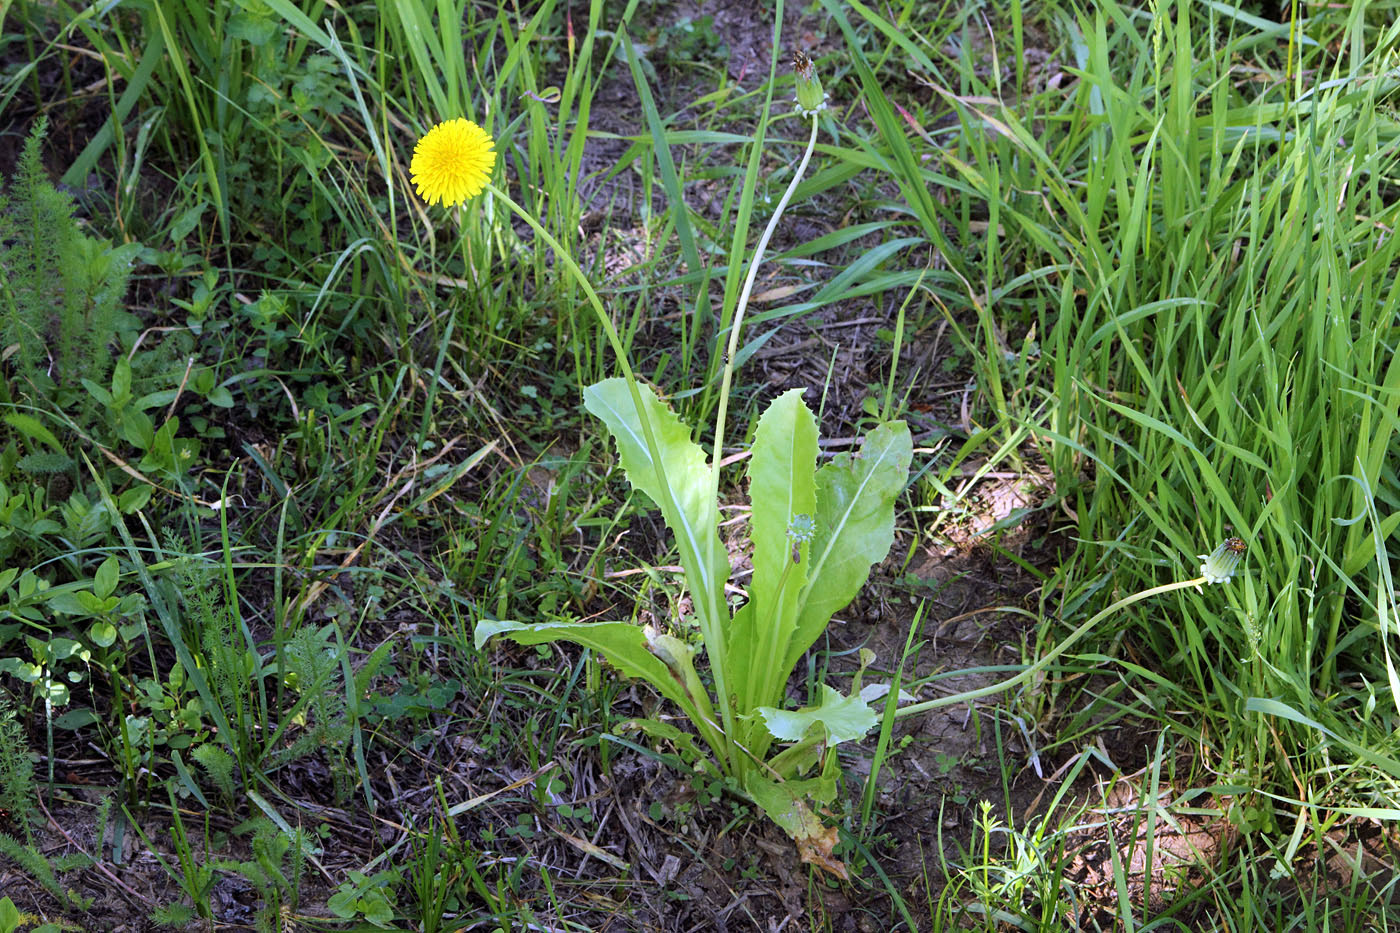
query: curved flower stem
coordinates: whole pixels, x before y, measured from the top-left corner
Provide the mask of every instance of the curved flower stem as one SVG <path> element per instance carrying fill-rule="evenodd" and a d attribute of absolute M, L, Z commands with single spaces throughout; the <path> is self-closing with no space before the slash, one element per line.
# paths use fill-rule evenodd
<path fill-rule="evenodd" d="M 1203 576 L 1192 579 L 1165 584 L 1134 593 L 1115 602 L 1094 615 L 1074 630 L 1061 642 L 1037 662 L 1013 677 L 988 686 L 945 697 L 937 698 L 897 709 L 894 715 L 899 718 L 943 707 L 956 705 L 987 696 L 1021 685 L 1041 672 L 1110 614 L 1149 597 L 1189 587 L 1197 587 L 1209 581 Z"/>
<path fill-rule="evenodd" d="M 629 363 L 618 332 L 586 275 L 569 253 L 541 223 L 494 184 L 488 182 L 484 189 L 523 220 L 554 252 L 556 257 L 578 283 L 602 326 L 628 384 L 643 432 L 647 448 L 651 454 L 661 488 L 669 488 L 658 453 L 660 449 L 650 421 L 646 416 L 636 377 Z M 703 640 L 711 656 L 711 666 L 718 694 L 723 726 L 717 735 L 713 723 L 696 723 L 708 743 L 723 759 L 722 764 L 728 772 L 741 759 L 735 746 L 735 724 L 728 691 L 727 673 L 722 662 L 725 632 L 721 619 L 727 619 L 728 608 L 722 603 L 714 605 L 713 588 L 699 583 L 693 583 L 690 588 L 700 622 Z"/>
<path fill-rule="evenodd" d="M 722 375 L 721 387 L 717 410 L 712 465 L 712 495 L 717 497 L 718 491 L 723 439 L 726 425 L 727 407 L 734 367 L 734 357 L 737 351 L 744 316 L 759 266 L 768 243 L 787 204 L 804 174 L 815 146 L 818 130 L 818 117 L 814 114 L 809 138 L 801 160 L 787 188 L 782 196 L 755 249 L 736 308 L 731 326 Z"/>

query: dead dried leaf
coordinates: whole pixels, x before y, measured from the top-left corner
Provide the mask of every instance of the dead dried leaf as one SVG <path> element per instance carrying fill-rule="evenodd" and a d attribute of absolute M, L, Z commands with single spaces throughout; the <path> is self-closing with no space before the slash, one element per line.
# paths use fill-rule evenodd
<path fill-rule="evenodd" d="M 815 866 L 844 881 L 849 880 L 848 872 L 843 862 L 833 856 L 833 851 L 838 839 L 838 830 L 834 826 L 823 828 L 814 834 L 803 838 L 795 839 L 801 861 Z"/>

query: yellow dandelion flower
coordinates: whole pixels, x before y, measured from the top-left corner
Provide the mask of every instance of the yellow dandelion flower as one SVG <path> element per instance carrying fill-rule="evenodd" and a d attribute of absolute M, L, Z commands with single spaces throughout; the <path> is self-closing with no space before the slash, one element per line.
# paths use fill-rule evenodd
<path fill-rule="evenodd" d="M 446 206 L 456 206 L 477 195 L 483 190 L 495 161 L 494 140 L 484 129 L 469 120 L 459 118 L 441 122 L 433 127 L 416 144 L 410 167 L 411 179 L 421 197 L 430 205 L 440 202 Z"/>

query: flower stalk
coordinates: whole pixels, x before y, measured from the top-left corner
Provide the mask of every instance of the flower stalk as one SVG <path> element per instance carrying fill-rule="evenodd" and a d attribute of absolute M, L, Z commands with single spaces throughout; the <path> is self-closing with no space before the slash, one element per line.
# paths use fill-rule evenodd
<path fill-rule="evenodd" d="M 737 304 L 725 353 L 717 411 L 712 464 L 712 495 L 717 495 L 718 491 L 723 439 L 726 426 L 727 408 L 734 370 L 734 358 L 737 352 L 744 317 L 760 263 L 777 224 L 804 174 L 814 150 L 818 129 L 818 118 L 814 114 L 811 118 L 811 130 L 805 150 L 792 179 L 780 199 L 755 248 Z"/>
<path fill-rule="evenodd" d="M 437 123 L 416 143 L 410 166 L 410 178 L 420 197 L 429 205 L 438 203 L 457 211 L 468 200 L 477 196 L 487 185 L 495 163 L 494 140 L 487 131 L 477 124 L 462 117 Z M 454 308 L 449 314 L 433 367 L 416 448 L 424 448 L 448 346 L 455 330 L 456 312 Z M 472 266 L 465 233 L 460 238 L 465 272 L 471 274 Z"/>
<path fill-rule="evenodd" d="M 1192 587 L 1199 589 L 1202 584 L 1223 584 L 1230 580 L 1245 549 L 1244 542 L 1238 538 L 1230 538 L 1217 547 L 1210 555 L 1201 555 L 1207 562 L 1201 566 L 1201 575 L 1194 578 L 1156 586 L 1125 596 L 1095 614 L 1075 629 L 1061 642 L 1037 662 L 1011 678 L 984 687 L 899 708 L 894 715 L 899 718 L 948 706 L 952 706 L 989 696 L 1020 686 L 1035 677 L 1066 652 L 1106 617 L 1120 610 L 1150 597 Z"/>

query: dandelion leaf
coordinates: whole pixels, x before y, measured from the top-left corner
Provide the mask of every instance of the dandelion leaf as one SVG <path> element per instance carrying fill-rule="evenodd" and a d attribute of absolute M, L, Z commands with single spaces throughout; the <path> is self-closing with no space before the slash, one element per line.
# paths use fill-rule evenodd
<path fill-rule="evenodd" d="M 760 706 L 758 710 L 773 737 L 782 741 L 799 741 L 815 727 L 820 726 L 824 729 L 827 744 L 832 745 L 860 739 L 878 723 L 878 717 L 861 696 L 845 696 L 828 685 L 822 684 L 823 698 L 819 705 L 792 711 Z"/>
<path fill-rule="evenodd" d="M 905 486 L 912 457 L 912 439 L 904 422 L 894 422 L 877 427 L 866 436 L 859 457 L 843 453 L 816 472 L 816 531 L 810 554 L 809 581 L 801 596 L 796 632 L 787 650 L 782 669 L 790 671 L 827 625 L 833 615 L 849 604 L 867 580 L 871 567 L 886 556 L 893 542 L 894 502 Z"/>
<path fill-rule="evenodd" d="M 687 692 L 686 686 L 661 657 L 649 650 L 646 634 L 642 628 L 627 622 L 553 622 L 529 624 L 506 620 L 480 620 L 475 627 L 475 644 L 479 650 L 492 636 L 501 635 L 523 645 L 535 645 L 564 640 L 593 650 L 602 656 L 625 676 L 644 680 L 665 697 L 680 707 L 693 722 L 703 722 L 699 708 Z"/>
<path fill-rule="evenodd" d="M 828 801 L 835 798 L 834 776 L 825 773 L 818 778 L 777 782 L 755 773 L 746 780 L 745 791 L 764 812 L 793 839 L 802 861 L 813 865 L 843 880 L 848 880 L 848 872 L 843 863 L 833 855 L 838 838 L 837 828 L 825 826 L 809 804 L 807 800 Z"/>
<path fill-rule="evenodd" d="M 807 580 L 807 562 L 792 562 L 793 544 L 788 533 L 791 520 L 798 515 L 812 516 L 816 507 L 817 426 L 814 417 L 802 401 L 800 389 L 784 393 L 771 403 L 756 425 L 748 473 L 751 510 L 750 533 L 753 546 L 753 575 L 749 590 L 750 612 L 744 616 L 742 627 L 738 616 L 731 631 L 728 656 L 736 664 L 735 689 L 761 683 L 763 671 L 736 670 L 747 663 L 773 666 L 769 695 L 741 695 L 741 708 L 776 702 L 789 669 L 776 670 L 776 662 L 784 656 L 797 622 L 800 593 Z"/>
<path fill-rule="evenodd" d="M 640 414 L 626 379 L 614 378 L 594 384 L 584 391 L 585 408 L 604 422 L 615 441 L 629 483 L 660 506 L 664 520 L 676 538 L 681 559 L 698 610 L 716 627 L 728 621 L 719 617 L 724 611 L 724 585 L 729 573 L 728 556 L 718 537 L 718 507 L 712 495 L 708 461 L 702 449 L 691 440 L 690 430 L 646 385 L 637 385 L 642 407 Z M 641 416 L 645 415 L 658 448 L 659 464 L 648 447 Z"/>

